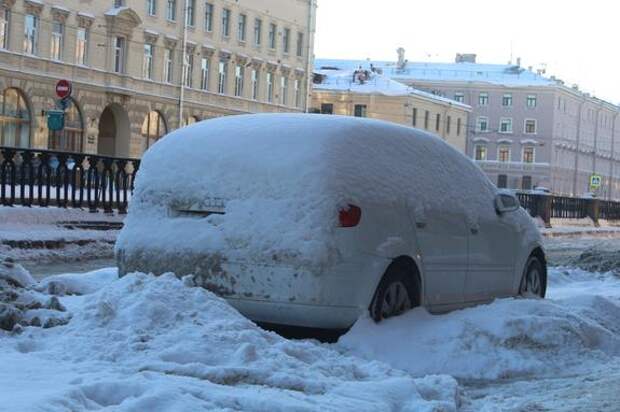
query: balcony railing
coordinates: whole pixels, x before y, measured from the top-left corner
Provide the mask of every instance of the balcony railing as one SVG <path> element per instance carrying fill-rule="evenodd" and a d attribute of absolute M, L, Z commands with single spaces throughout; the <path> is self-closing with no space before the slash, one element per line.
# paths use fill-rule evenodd
<path fill-rule="evenodd" d="M 92 213 L 102 210 L 106 213 L 113 213 L 115 209 L 120 214 L 126 213 L 133 188 L 135 177 L 140 164 L 140 159 L 119 158 L 89 154 L 33 149 L 24 149 L 0 146 L 0 205 L 8 206 L 19 205 L 26 206 L 88 208 Z"/>

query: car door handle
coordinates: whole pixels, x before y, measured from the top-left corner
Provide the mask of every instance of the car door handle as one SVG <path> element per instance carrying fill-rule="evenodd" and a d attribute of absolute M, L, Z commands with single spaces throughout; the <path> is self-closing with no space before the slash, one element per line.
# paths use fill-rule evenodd
<path fill-rule="evenodd" d="M 426 222 L 416 222 L 416 227 L 422 229 L 426 227 Z"/>
<path fill-rule="evenodd" d="M 479 230 L 478 228 L 472 227 L 470 229 L 471 234 L 475 235 L 478 234 Z"/>

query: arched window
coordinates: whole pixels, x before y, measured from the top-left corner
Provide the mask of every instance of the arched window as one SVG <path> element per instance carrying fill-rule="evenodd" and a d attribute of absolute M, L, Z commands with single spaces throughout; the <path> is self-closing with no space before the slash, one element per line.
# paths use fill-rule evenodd
<path fill-rule="evenodd" d="M 49 131 L 48 149 L 55 150 L 73 152 L 82 152 L 83 148 L 83 141 L 84 125 L 82 115 L 76 103 L 72 98 L 71 102 L 65 112 L 65 121 L 64 128 L 61 132 Z"/>
<path fill-rule="evenodd" d="M 160 138 L 167 133 L 167 128 L 163 116 L 157 111 L 152 111 L 147 114 L 144 120 L 141 131 L 142 136 L 144 137 L 145 145 L 145 150 L 149 148 L 152 145 Z"/>
<path fill-rule="evenodd" d="M 0 145 L 5 146 L 27 148 L 30 144 L 30 122 L 31 114 L 22 92 L 14 88 L 9 88 L 4 90 L 0 96 Z"/>
<path fill-rule="evenodd" d="M 199 121 L 199 119 L 195 116 L 191 116 L 184 118 L 182 127 L 187 126 L 193 124 Z"/>

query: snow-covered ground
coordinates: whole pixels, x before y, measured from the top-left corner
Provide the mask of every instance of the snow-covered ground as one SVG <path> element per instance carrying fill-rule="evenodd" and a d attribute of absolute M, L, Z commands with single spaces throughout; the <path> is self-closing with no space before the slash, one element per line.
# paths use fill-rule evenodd
<path fill-rule="evenodd" d="M 606 259 L 620 261 L 620 240 L 595 240 L 583 245 L 578 239 L 553 239 L 552 252 L 570 246 L 572 266 L 551 268 L 547 300 L 505 299 L 481 306 L 441 315 L 431 315 L 421 308 L 378 325 L 363 317 L 335 345 L 309 340 L 291 341 L 259 328 L 209 292 L 169 275 L 156 278 L 136 273 L 118 280 L 115 269 L 49 277 L 21 291 L 30 299 L 38 299 L 44 307 L 27 310 L 25 318 L 53 318 L 69 320 L 67 324 L 49 328 L 27 326 L 19 333 L 0 332 L 0 410 L 15 411 L 57 410 L 174 411 L 216 410 L 439 411 L 620 411 L 620 277 L 616 272 L 594 273 L 573 267 L 582 263 L 584 247 L 591 252 L 609 252 Z M 54 294 L 61 306 L 49 302 Z"/>

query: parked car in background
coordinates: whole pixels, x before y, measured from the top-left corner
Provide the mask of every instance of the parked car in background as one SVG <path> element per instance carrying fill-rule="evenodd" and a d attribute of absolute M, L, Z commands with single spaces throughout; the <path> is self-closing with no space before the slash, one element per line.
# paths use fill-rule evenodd
<path fill-rule="evenodd" d="M 132 271 L 191 275 L 196 283 L 225 298 L 229 303 L 254 321 L 324 328 L 346 328 L 366 312 L 377 322 L 423 304 L 430 312 L 441 312 L 498 298 L 519 295 L 544 297 L 546 288 L 546 264 L 540 234 L 513 194 L 498 191 L 474 163 L 436 136 L 420 130 L 374 120 L 335 116 L 280 114 L 265 114 L 223 117 L 201 122 L 176 131 L 157 142 L 143 157 L 129 211 L 115 248 L 121 276 Z"/>

